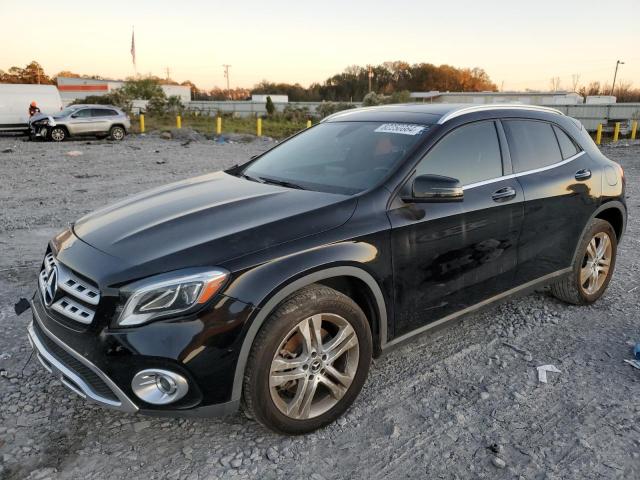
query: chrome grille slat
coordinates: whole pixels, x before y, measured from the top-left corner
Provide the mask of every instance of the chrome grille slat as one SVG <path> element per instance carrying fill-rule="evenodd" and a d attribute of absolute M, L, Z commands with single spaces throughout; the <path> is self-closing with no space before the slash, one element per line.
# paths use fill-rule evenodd
<path fill-rule="evenodd" d="M 99 293 L 93 287 L 89 287 L 86 282 L 80 279 L 67 269 L 58 264 L 59 275 L 58 282 L 58 287 L 70 294 L 92 305 L 96 305 L 99 303 L 100 297 Z"/>
<path fill-rule="evenodd" d="M 78 303 L 74 302 L 70 297 L 65 296 L 54 302 L 51 306 L 52 309 L 78 322 L 89 325 L 93 320 L 94 312 Z"/>
<path fill-rule="evenodd" d="M 81 279 L 67 268 L 56 260 L 52 253 L 45 255 L 44 266 L 39 275 L 39 286 L 45 305 L 46 303 L 45 292 L 47 288 L 47 283 L 54 270 L 54 266 L 57 274 L 57 282 L 49 281 L 51 284 L 56 283 L 56 288 L 65 293 L 65 296 L 56 295 L 57 298 L 50 304 L 49 308 L 74 321 L 87 325 L 91 324 L 94 318 L 95 310 L 86 304 L 93 306 L 98 306 L 100 299 L 100 294 L 98 289 L 86 281 Z"/>

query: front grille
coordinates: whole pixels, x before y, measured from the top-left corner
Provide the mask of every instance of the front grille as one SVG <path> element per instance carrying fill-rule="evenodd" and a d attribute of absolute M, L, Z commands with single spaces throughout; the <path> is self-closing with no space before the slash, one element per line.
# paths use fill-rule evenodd
<path fill-rule="evenodd" d="M 74 372 L 86 382 L 97 395 L 112 401 L 119 401 L 118 397 L 114 394 L 110 387 L 92 370 L 69 353 L 44 333 L 38 323 L 34 320 L 34 330 L 39 339 L 46 347 L 52 355 L 69 369 Z"/>
<path fill-rule="evenodd" d="M 52 253 L 48 253 L 43 261 L 44 266 L 39 275 L 39 288 L 44 304 L 61 315 L 76 322 L 88 325 L 92 324 L 95 314 L 95 308 L 100 300 L 100 293 L 97 287 L 75 275 L 72 271 L 56 260 Z"/>

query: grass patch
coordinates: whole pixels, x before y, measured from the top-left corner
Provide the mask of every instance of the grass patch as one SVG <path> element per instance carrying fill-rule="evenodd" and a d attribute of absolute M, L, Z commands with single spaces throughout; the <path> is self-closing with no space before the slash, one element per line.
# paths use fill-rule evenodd
<path fill-rule="evenodd" d="M 305 121 L 289 120 L 277 117 L 262 119 L 262 135 L 278 139 L 285 138 L 307 127 Z M 216 135 L 216 117 L 186 114 L 182 116 L 182 128 L 189 128 L 206 135 Z M 244 118 L 222 117 L 222 134 L 229 133 L 251 134 L 256 135 L 256 118 Z M 156 130 L 164 131 L 176 128 L 176 116 L 161 116 L 145 114 L 145 132 Z M 140 133 L 139 117 L 132 117 L 132 132 Z"/>

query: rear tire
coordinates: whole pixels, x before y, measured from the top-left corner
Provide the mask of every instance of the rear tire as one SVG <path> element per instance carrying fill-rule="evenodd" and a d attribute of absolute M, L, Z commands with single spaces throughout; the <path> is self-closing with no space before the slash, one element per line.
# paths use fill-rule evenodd
<path fill-rule="evenodd" d="M 49 133 L 49 138 L 53 141 L 57 142 L 61 142 L 65 140 L 67 136 L 67 133 L 65 129 L 61 127 L 53 127 Z"/>
<path fill-rule="evenodd" d="M 610 223 L 600 219 L 594 219 L 581 240 L 571 274 L 551 286 L 551 293 L 557 298 L 568 303 L 576 305 L 588 305 L 599 299 L 605 291 L 611 279 L 615 266 L 617 251 L 617 239 L 616 234 Z"/>
<path fill-rule="evenodd" d="M 119 141 L 123 140 L 126 135 L 126 132 L 124 128 L 120 126 L 112 126 L 109 132 L 109 137 L 110 139 L 115 141 Z"/>
<path fill-rule="evenodd" d="M 286 434 L 303 434 L 325 426 L 340 417 L 357 397 L 368 375 L 372 353 L 372 336 L 366 316 L 355 302 L 343 294 L 323 285 L 315 284 L 302 289 L 285 299 L 269 317 L 256 336 L 246 367 L 243 388 L 244 408 L 250 416 L 271 430 Z"/>

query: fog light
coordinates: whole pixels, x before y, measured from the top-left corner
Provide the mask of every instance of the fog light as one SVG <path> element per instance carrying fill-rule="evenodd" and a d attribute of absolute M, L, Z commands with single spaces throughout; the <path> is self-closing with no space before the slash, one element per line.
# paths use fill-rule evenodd
<path fill-rule="evenodd" d="M 163 405 L 171 403 L 176 401 L 183 397 L 188 392 L 188 382 L 183 376 L 170 371 L 157 369 L 147 369 L 137 373 L 132 380 L 132 390 L 140 399 L 150 404 Z"/>

